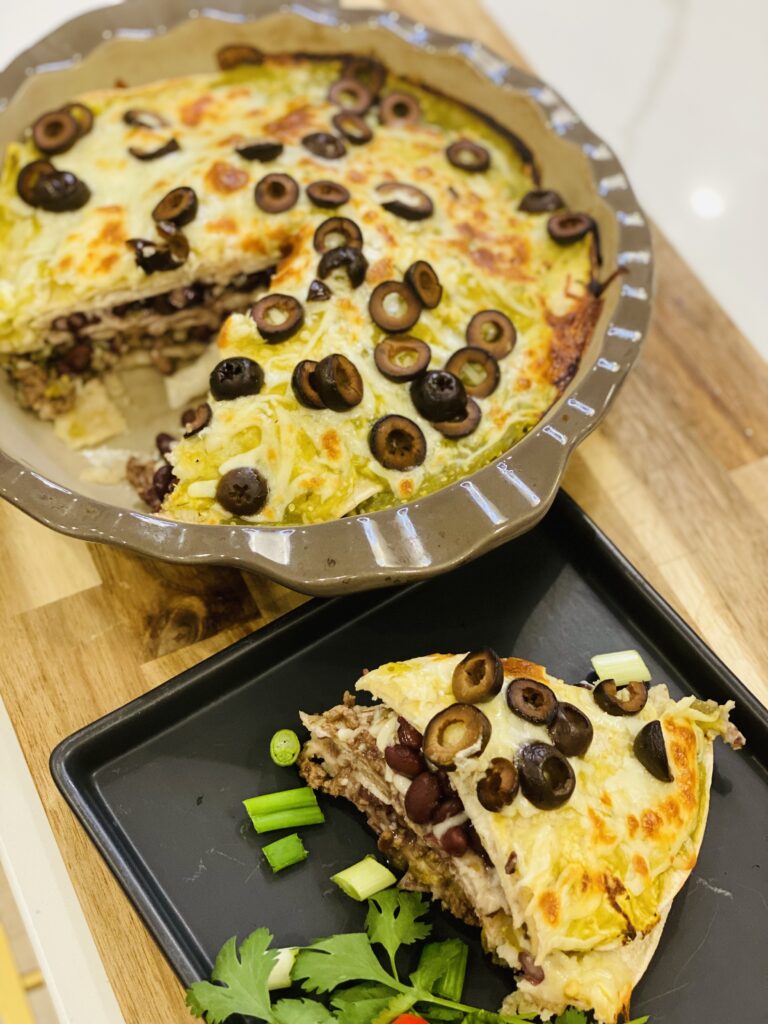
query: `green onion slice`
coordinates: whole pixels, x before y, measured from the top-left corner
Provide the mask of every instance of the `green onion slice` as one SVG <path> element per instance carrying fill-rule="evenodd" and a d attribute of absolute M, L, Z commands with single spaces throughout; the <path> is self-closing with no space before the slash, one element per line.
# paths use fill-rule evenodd
<path fill-rule="evenodd" d="M 288 867 L 305 860 L 308 854 L 298 834 L 293 833 L 263 847 L 263 852 L 273 872 L 276 873 Z"/>
<path fill-rule="evenodd" d="M 277 958 L 268 977 L 268 990 L 272 991 L 291 987 L 293 982 L 291 976 L 298 954 L 298 947 L 286 947 L 277 949 Z"/>
<path fill-rule="evenodd" d="M 289 809 L 285 811 L 279 811 L 264 815 L 251 815 L 251 820 L 257 833 L 264 833 L 287 828 L 295 828 L 324 823 L 325 819 L 322 810 L 316 805 L 308 807 Z"/>
<path fill-rule="evenodd" d="M 296 733 L 289 729 L 280 729 L 272 737 L 270 743 L 270 756 L 274 763 L 282 767 L 294 764 L 298 758 L 302 746 Z"/>
<path fill-rule="evenodd" d="M 396 883 L 396 877 L 392 872 L 370 855 L 331 877 L 331 881 L 338 885 L 344 893 L 356 900 L 363 901 Z"/>
<path fill-rule="evenodd" d="M 627 650 L 596 655 L 591 659 L 593 667 L 599 680 L 613 679 L 618 686 L 625 685 L 633 681 L 649 682 L 651 678 L 651 673 L 638 651 L 634 650 Z"/>
<path fill-rule="evenodd" d="M 302 787 L 253 797 L 243 801 L 244 807 L 250 816 L 260 815 L 297 808 L 303 808 L 317 806 L 315 791 L 309 786 Z"/>

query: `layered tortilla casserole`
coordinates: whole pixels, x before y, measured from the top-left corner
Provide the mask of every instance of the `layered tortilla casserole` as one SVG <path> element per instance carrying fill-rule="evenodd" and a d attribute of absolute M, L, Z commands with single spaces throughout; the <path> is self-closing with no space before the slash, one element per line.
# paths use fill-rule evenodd
<path fill-rule="evenodd" d="M 171 402 L 191 404 L 159 440 L 157 452 L 136 453 L 128 474 L 149 506 L 173 518 L 195 522 L 308 523 L 384 508 L 430 492 L 472 472 L 508 448 L 537 422 L 571 380 L 600 313 L 599 242 L 593 218 L 568 209 L 566 197 L 541 187 L 535 157 L 518 138 L 459 102 L 397 77 L 368 57 L 265 56 L 238 45 L 219 52 L 220 70 L 134 88 L 118 87 L 81 96 L 39 117 L 24 139 L 7 147 L 0 189 L 0 358 L 20 404 L 53 424 L 60 438 L 75 447 L 97 446 L 125 429 L 120 394 L 111 384 L 114 369 L 149 364 L 168 376 Z"/>

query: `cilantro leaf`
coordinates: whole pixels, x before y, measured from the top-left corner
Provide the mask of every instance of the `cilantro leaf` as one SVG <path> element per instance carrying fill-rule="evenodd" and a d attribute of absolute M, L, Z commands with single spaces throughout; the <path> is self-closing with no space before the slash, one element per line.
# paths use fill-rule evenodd
<path fill-rule="evenodd" d="M 337 1024 L 338 1019 L 322 1004 L 314 1000 L 298 999 L 282 999 L 274 1006 L 272 1012 L 272 1018 L 273 1024 Z"/>
<path fill-rule="evenodd" d="M 411 1009 L 415 1001 L 415 993 L 405 993 L 393 996 L 388 1002 L 371 1021 L 370 1024 L 390 1024 L 397 1018 Z"/>
<path fill-rule="evenodd" d="M 393 997 L 394 993 L 392 989 L 380 984 L 362 984 L 335 991 L 330 1002 L 336 1012 L 338 1024 L 369 1024 L 383 1010 L 388 1006 Z"/>
<path fill-rule="evenodd" d="M 308 991 L 327 992 L 348 981 L 374 981 L 402 992 L 405 988 L 383 969 L 376 957 L 367 936 L 362 933 L 347 933 L 320 940 L 299 952 L 292 975 L 294 980 L 303 982 L 303 988 Z"/>
<path fill-rule="evenodd" d="M 410 977 L 410 981 L 417 988 L 450 999 L 457 1000 L 461 998 L 467 962 L 468 948 L 461 939 L 451 939 L 446 941 L 430 943 L 424 947 L 416 970 Z"/>
<path fill-rule="evenodd" d="M 428 906 L 419 893 L 398 891 L 389 888 L 373 896 L 368 901 L 369 907 L 365 925 L 370 942 L 383 945 L 389 957 L 393 974 L 397 976 L 395 961 L 396 954 L 401 945 L 411 944 L 425 938 L 430 934 L 431 926 L 417 920 L 427 912 Z"/>
<path fill-rule="evenodd" d="M 525 1022 L 531 1022 L 536 1020 L 536 1014 L 528 1014 L 509 1016 L 482 1009 L 475 1009 L 464 1018 L 463 1024 L 525 1024 Z M 574 1022 L 574 1024 L 581 1024 L 581 1022 Z M 558 1024 L 557 1019 L 553 1024 Z"/>
<path fill-rule="evenodd" d="M 199 1017 L 205 1016 L 209 1024 L 222 1024 L 231 1015 L 237 1013 L 251 1016 L 263 1021 L 269 1021 L 271 1016 L 268 977 L 277 958 L 277 951 L 268 949 L 272 936 L 266 928 L 260 928 L 247 937 L 240 946 L 238 953 L 236 937 L 230 938 L 218 953 L 211 977 L 213 981 L 223 983 L 218 985 L 202 981 L 194 984 L 188 989 L 186 1001 L 192 1013 Z"/>
<path fill-rule="evenodd" d="M 556 1018 L 554 1024 L 588 1024 L 588 1018 L 586 1013 L 573 1007 L 569 1007 L 561 1014 Z"/>

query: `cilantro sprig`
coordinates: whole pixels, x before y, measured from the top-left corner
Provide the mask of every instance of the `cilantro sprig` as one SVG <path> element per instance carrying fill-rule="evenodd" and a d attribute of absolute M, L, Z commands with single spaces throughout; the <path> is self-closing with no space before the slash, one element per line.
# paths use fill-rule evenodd
<path fill-rule="evenodd" d="M 242 1014 L 270 1024 L 388 1024 L 409 1011 L 434 1015 L 434 1021 L 449 1021 L 458 1024 L 526 1024 L 534 1019 L 533 1015 L 501 1015 L 460 1003 L 467 948 L 458 940 L 430 943 L 423 948 L 418 966 L 405 982 L 398 969 L 397 958 L 401 948 L 427 939 L 432 928 L 422 919 L 429 907 L 420 894 L 387 889 L 368 900 L 365 932 L 340 934 L 317 941 L 299 951 L 291 976 L 306 994 L 300 998 L 282 998 L 272 1004 L 268 983 L 277 955 L 269 930 L 260 927 L 238 946 L 235 937 L 228 940 L 217 957 L 210 981 L 198 981 L 188 989 L 186 1001 L 192 1014 L 212 1024 L 223 1024 L 231 1014 Z M 567 1010 L 554 1024 L 588 1024 L 588 1016 L 577 1010 Z M 386 968 L 374 947 L 378 947 L 387 961 Z M 630 1024 L 644 1024 L 646 1017 Z"/>

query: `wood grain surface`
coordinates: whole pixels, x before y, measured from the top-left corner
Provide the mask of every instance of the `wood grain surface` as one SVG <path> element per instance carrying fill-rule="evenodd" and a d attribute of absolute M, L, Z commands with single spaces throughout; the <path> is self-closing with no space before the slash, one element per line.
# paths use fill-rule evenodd
<path fill-rule="evenodd" d="M 642 358 L 608 419 L 576 453 L 566 476 L 566 488 L 669 601 L 764 702 L 768 702 L 768 481 L 768 375 L 765 365 L 660 234 L 656 233 L 657 289 L 653 327 Z M 123 894 L 56 791 L 48 769 L 49 751 L 64 737 L 298 605 L 304 598 L 266 581 L 230 570 L 176 567 L 57 536 L 5 504 L 0 509 L 0 624 L 3 654 L 0 670 L 3 697 L 128 1024 L 188 1022 L 180 986 Z M 475 0 L 411 0 L 391 5 L 438 28 L 478 38 L 515 61 L 519 56 Z"/>

